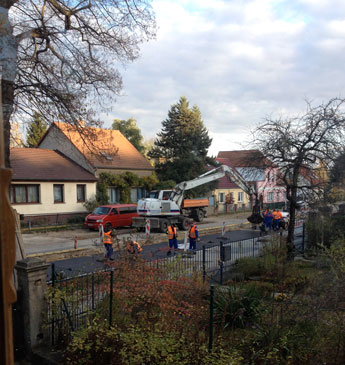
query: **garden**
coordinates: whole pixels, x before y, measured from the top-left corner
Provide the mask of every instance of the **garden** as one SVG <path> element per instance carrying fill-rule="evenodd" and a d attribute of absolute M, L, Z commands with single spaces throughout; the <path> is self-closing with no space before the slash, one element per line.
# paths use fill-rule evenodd
<path fill-rule="evenodd" d="M 273 235 L 267 238 L 258 257 L 245 257 L 238 259 L 227 273 L 223 285 L 212 285 L 197 272 L 192 275 L 175 277 L 171 273 L 173 267 L 158 268 L 147 264 L 139 258 L 128 257 L 125 253 L 119 261 L 113 264 L 113 274 L 106 272 L 96 280 L 98 289 L 109 283 L 108 276 L 113 275 L 112 286 L 95 306 L 94 314 L 86 318 L 84 324 L 60 341 L 64 351 L 65 364 L 180 364 L 345 364 L 345 241 L 340 231 L 327 246 L 320 241 L 319 226 L 309 223 L 308 232 L 315 241 L 302 256 L 296 256 L 294 260 L 289 260 L 283 236 Z M 51 291 L 57 304 L 62 297 Z M 70 288 L 63 296 L 68 303 Z"/>

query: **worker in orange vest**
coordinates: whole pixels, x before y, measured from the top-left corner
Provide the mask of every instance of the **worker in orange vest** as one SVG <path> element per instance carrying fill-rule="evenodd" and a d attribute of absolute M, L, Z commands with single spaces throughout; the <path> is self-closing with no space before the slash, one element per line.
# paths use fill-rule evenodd
<path fill-rule="evenodd" d="M 132 256 L 136 258 L 139 253 L 142 252 L 142 249 L 139 243 L 133 240 L 128 240 L 127 243 L 127 252 L 132 255 Z"/>
<path fill-rule="evenodd" d="M 279 221 L 281 216 L 282 218 L 282 216 L 278 209 L 274 209 L 272 215 L 273 213 L 273 230 L 275 230 L 275 231 L 279 229 Z"/>
<path fill-rule="evenodd" d="M 104 259 L 107 260 L 112 260 L 114 259 L 110 256 L 113 254 L 113 246 L 112 248 L 113 243 L 113 239 L 111 235 L 112 231 L 110 228 L 108 231 L 104 232 L 103 241 L 105 249 L 105 255 Z"/>
<path fill-rule="evenodd" d="M 175 254 L 175 250 L 178 248 L 177 235 L 177 229 L 175 225 L 176 224 L 172 224 L 168 226 L 168 232 L 167 230 L 169 242 L 169 248 L 168 255 L 172 254 L 171 253 L 171 249 L 173 251 L 173 255 Z"/>
<path fill-rule="evenodd" d="M 197 226 L 196 226 L 195 222 L 192 222 L 191 226 L 189 230 L 189 240 L 190 244 L 189 245 L 189 249 L 192 250 L 196 255 L 196 241 L 199 239 Z"/>

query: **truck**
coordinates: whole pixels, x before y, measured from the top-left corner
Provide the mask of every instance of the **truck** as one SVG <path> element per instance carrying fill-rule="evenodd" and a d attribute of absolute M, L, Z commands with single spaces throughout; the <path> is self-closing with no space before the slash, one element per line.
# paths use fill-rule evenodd
<path fill-rule="evenodd" d="M 180 230 L 184 230 L 188 229 L 192 217 L 195 221 L 201 222 L 206 214 L 206 208 L 208 205 L 208 199 L 184 199 L 184 192 L 196 187 L 221 178 L 227 176 L 251 197 L 255 192 L 253 187 L 245 181 L 241 175 L 234 169 L 226 165 L 222 165 L 207 172 L 192 180 L 182 182 L 178 184 L 171 190 L 159 190 L 151 191 L 149 197 L 138 200 L 137 210 L 139 217 L 134 217 L 132 221 L 133 226 L 139 228 L 145 227 L 147 218 L 150 220 L 150 228 L 157 229 L 165 233 L 170 224 L 176 224 Z M 256 198 L 255 212 L 257 212 L 258 201 Z"/>

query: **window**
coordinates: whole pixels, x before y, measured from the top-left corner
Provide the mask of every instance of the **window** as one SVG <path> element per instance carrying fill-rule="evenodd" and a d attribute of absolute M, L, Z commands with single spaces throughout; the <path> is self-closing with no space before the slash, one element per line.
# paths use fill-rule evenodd
<path fill-rule="evenodd" d="M 163 198 L 163 200 L 168 200 L 171 194 L 171 191 L 164 191 L 162 196 Z"/>
<path fill-rule="evenodd" d="M 133 187 L 135 188 L 131 188 L 131 200 L 132 202 L 136 202 L 144 197 L 145 197 L 146 193 L 145 189 L 141 187 Z M 170 191 L 169 194 L 170 196 Z"/>
<path fill-rule="evenodd" d="M 120 209 L 119 207 L 120 215 L 122 214 L 126 214 L 130 212 L 128 210 L 130 209 L 127 207 L 121 207 Z"/>
<path fill-rule="evenodd" d="M 113 208 L 111 211 L 112 214 L 117 215 L 118 213 L 117 208 Z"/>
<path fill-rule="evenodd" d="M 238 202 L 243 202 L 244 198 L 244 193 L 242 192 L 238 192 Z"/>
<path fill-rule="evenodd" d="M 39 193 L 39 189 L 40 185 L 36 184 L 38 185 L 11 185 L 10 190 L 10 199 L 11 203 L 16 204 L 33 204 L 38 203 L 40 202 Z"/>
<path fill-rule="evenodd" d="M 86 198 L 86 185 L 81 185 L 77 184 L 77 202 L 85 202 Z"/>
<path fill-rule="evenodd" d="M 64 201 L 64 185 L 62 184 L 54 184 L 53 188 L 54 192 L 54 203 L 63 203 Z"/>
<path fill-rule="evenodd" d="M 224 203 L 225 201 L 225 193 L 221 192 L 220 194 L 219 192 L 218 199 L 219 203 Z"/>
<path fill-rule="evenodd" d="M 280 200 L 280 193 L 278 190 L 276 193 L 276 201 L 279 202 Z"/>
<path fill-rule="evenodd" d="M 119 200 L 119 192 L 117 188 L 113 187 L 109 187 L 108 189 L 109 203 L 113 204 L 118 202 Z"/>
<path fill-rule="evenodd" d="M 267 196 L 267 200 L 269 201 L 273 201 L 274 199 L 274 192 L 268 192 Z"/>

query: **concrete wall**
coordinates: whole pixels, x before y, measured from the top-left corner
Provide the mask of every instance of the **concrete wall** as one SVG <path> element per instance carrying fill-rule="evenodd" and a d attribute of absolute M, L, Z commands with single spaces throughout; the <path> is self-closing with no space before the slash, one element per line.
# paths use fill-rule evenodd
<path fill-rule="evenodd" d="M 86 198 L 87 200 L 95 196 L 96 192 L 96 182 L 89 183 L 79 182 L 60 182 L 42 182 L 36 183 L 40 185 L 40 203 L 36 204 L 12 204 L 19 214 L 29 215 L 37 215 L 72 213 L 86 212 L 86 210 L 81 202 L 77 202 L 77 184 L 86 184 Z M 64 203 L 54 203 L 53 184 L 64 184 Z M 12 182 L 12 185 L 33 184 L 36 182 Z"/>

